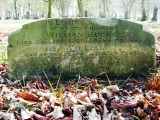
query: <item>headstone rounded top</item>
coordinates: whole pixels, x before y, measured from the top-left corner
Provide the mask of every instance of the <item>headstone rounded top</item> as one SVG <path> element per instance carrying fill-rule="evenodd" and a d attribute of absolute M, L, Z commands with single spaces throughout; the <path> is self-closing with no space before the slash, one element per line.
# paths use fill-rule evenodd
<path fill-rule="evenodd" d="M 157 12 L 158 8 L 156 5 L 154 8 Z"/>
<path fill-rule="evenodd" d="M 9 36 L 8 57 L 9 69 L 9 73 L 14 76 L 19 76 L 26 72 L 28 76 L 42 75 L 44 70 L 48 77 L 55 78 L 62 73 L 65 76 L 73 76 L 79 74 L 83 76 L 94 76 L 101 73 L 106 73 L 110 77 L 128 77 L 132 73 L 137 76 L 147 72 L 149 68 L 153 68 L 155 61 L 155 48 L 153 47 L 155 40 L 154 36 L 146 31 L 143 30 L 143 26 L 139 24 L 132 22 L 124 20 L 112 18 L 79 18 L 47 19 L 24 25 L 22 29 L 13 33 Z M 147 67 L 144 65 L 147 64 Z"/>

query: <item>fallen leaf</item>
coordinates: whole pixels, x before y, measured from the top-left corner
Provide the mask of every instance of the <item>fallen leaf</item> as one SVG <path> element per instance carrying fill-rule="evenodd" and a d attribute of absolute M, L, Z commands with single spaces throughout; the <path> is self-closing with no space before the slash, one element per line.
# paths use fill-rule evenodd
<path fill-rule="evenodd" d="M 73 120 L 73 115 L 68 116 L 70 117 L 66 117 L 61 120 Z"/>
<path fill-rule="evenodd" d="M 64 114 L 62 112 L 62 108 L 59 106 L 54 106 L 54 111 L 46 115 L 48 117 L 55 118 L 53 119 L 58 119 L 64 117 Z"/>
<path fill-rule="evenodd" d="M 0 104 L 3 104 L 4 102 L 4 100 L 1 96 L 0 98 Z"/>
<path fill-rule="evenodd" d="M 22 120 L 24 120 L 29 119 L 33 117 L 32 113 L 27 109 L 23 108 L 21 108 L 21 112 L 20 113 Z"/>
<path fill-rule="evenodd" d="M 26 100 L 20 97 L 18 97 L 19 101 L 22 103 L 24 103 L 30 105 L 34 105 L 38 103 L 38 101 Z"/>
<path fill-rule="evenodd" d="M 83 107 L 73 107 L 73 120 L 82 120 L 81 109 L 82 111 Z"/>
<path fill-rule="evenodd" d="M 33 116 L 34 120 L 49 120 L 49 118 L 35 113 Z"/>
<path fill-rule="evenodd" d="M 12 113 L 4 113 L 3 116 L 4 120 L 14 120 L 14 114 Z"/>
<path fill-rule="evenodd" d="M 154 120 L 159 120 L 160 118 L 160 109 L 154 109 L 156 110 L 152 111 L 151 118 Z"/>
<path fill-rule="evenodd" d="M 45 85 L 41 79 L 37 78 L 34 83 L 35 83 L 37 89 L 42 89 L 46 90 L 51 89 L 49 87 Z"/>
<path fill-rule="evenodd" d="M 89 120 L 101 120 L 101 118 L 99 114 L 98 115 L 95 109 L 96 108 L 93 108 L 89 114 Z"/>
<path fill-rule="evenodd" d="M 26 100 L 38 101 L 37 102 L 39 101 L 39 97 L 36 95 L 26 91 L 21 92 L 17 93 L 17 96 L 22 98 Z"/>
<path fill-rule="evenodd" d="M 93 88 L 97 88 L 96 89 L 98 88 L 98 84 L 97 79 L 93 79 L 91 80 Z"/>
<path fill-rule="evenodd" d="M 137 102 L 133 100 L 127 100 L 122 103 L 111 102 L 111 108 L 114 109 L 119 109 L 132 108 L 137 106 L 138 102 Z"/>

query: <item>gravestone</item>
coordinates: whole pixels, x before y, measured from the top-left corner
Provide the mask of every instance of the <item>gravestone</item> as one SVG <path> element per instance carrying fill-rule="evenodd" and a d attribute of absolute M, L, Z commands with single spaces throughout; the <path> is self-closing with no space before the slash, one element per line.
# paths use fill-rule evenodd
<path fill-rule="evenodd" d="M 99 15 L 100 18 L 106 18 L 106 13 L 104 12 L 100 12 Z"/>
<path fill-rule="evenodd" d="M 38 11 L 36 11 L 35 16 L 34 15 L 33 19 L 39 19 L 39 15 Z"/>
<path fill-rule="evenodd" d="M 128 11 L 126 11 L 124 15 L 124 19 L 128 19 Z"/>
<path fill-rule="evenodd" d="M 152 19 L 153 21 L 157 21 L 157 15 L 158 9 L 155 5 L 153 13 L 153 18 Z"/>
<path fill-rule="evenodd" d="M 29 24 L 23 25 L 23 28 L 9 35 L 9 41 L 8 52 L 9 76 L 12 77 L 16 77 L 21 76 L 25 74 L 32 77 L 37 76 L 44 75 L 43 71 L 51 78 L 55 78 L 60 75 L 69 76 L 75 76 L 81 74 L 84 78 L 84 76 L 91 77 L 104 72 L 110 77 L 118 77 L 125 78 L 132 74 L 136 76 L 140 76 L 149 72 L 155 69 L 155 37 L 150 33 L 143 29 L 142 25 L 128 21 L 112 18 L 81 18 L 77 19 L 67 18 L 61 19 L 48 19 L 35 22 Z"/>
<path fill-rule="evenodd" d="M 26 13 L 26 19 L 30 19 L 30 12 L 28 10 Z"/>
<path fill-rule="evenodd" d="M 85 10 L 85 17 L 88 17 L 88 12 L 89 11 Z"/>
<path fill-rule="evenodd" d="M 9 14 L 9 12 L 7 10 L 5 13 L 5 17 L 6 21 L 8 19 L 10 19 Z"/>

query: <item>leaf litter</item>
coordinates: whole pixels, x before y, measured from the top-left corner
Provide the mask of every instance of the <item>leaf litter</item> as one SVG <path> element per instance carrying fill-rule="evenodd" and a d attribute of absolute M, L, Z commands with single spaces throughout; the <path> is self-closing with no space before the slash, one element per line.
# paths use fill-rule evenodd
<path fill-rule="evenodd" d="M 121 81 L 122 84 L 115 84 L 115 81 L 99 79 L 100 78 L 93 78 L 93 79 L 85 77 L 78 80 L 73 81 L 69 81 L 68 84 L 62 86 L 59 79 L 57 80 L 58 84 L 53 84 L 50 82 L 49 86 L 40 79 L 41 78 L 37 78 L 31 82 L 27 81 L 24 85 L 24 81 L 21 80 L 17 81 L 12 81 L 7 79 L 7 71 L 8 69 L 7 64 L 1 64 L 1 68 L 0 71 L 1 75 L 0 94 L 0 119 L 3 120 L 159 120 L 160 116 L 160 70 L 156 73 L 152 74 L 149 81 L 140 80 L 132 78 L 127 81 Z"/>

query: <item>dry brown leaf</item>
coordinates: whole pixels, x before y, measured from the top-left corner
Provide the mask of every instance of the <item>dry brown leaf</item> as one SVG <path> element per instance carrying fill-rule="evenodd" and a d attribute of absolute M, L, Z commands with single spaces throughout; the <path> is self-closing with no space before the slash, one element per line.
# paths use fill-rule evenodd
<path fill-rule="evenodd" d="M 150 82 L 147 82 L 148 89 L 151 90 L 156 90 L 160 95 L 160 78 L 159 71 L 157 74 L 153 75 Z"/>
<path fill-rule="evenodd" d="M 140 83 L 140 80 L 136 79 L 133 80 L 137 83 Z"/>
<path fill-rule="evenodd" d="M 147 115 L 146 117 L 141 120 L 150 120 L 150 115 Z"/>
<path fill-rule="evenodd" d="M 42 110 L 43 115 L 46 115 L 49 109 L 49 104 L 50 106 L 49 102 L 45 101 L 42 101 L 42 105 L 40 106 L 41 112 Z"/>
<path fill-rule="evenodd" d="M 104 115 L 104 111 L 100 105 L 97 105 L 97 107 L 102 117 Z"/>
<path fill-rule="evenodd" d="M 92 83 L 92 87 L 97 89 L 98 88 L 98 84 L 97 79 L 92 79 L 91 81 Z"/>
<path fill-rule="evenodd" d="M 66 117 L 61 120 L 73 120 L 73 115 L 68 116 L 70 117 Z"/>
<path fill-rule="evenodd" d="M 14 115 L 16 120 L 22 120 L 22 119 L 18 112 L 16 111 L 14 111 Z"/>
<path fill-rule="evenodd" d="M 111 118 L 113 119 L 111 120 L 121 120 L 120 117 L 121 117 L 119 113 L 115 108 L 112 112 Z M 122 120 L 123 120 L 123 119 L 122 118 Z"/>
<path fill-rule="evenodd" d="M 140 99 L 140 103 L 141 101 L 144 105 L 144 108 L 154 108 L 155 106 L 148 101 L 145 97 L 141 97 Z"/>
<path fill-rule="evenodd" d="M 94 107 L 94 104 L 92 103 L 88 103 L 83 101 L 79 99 L 77 99 L 78 102 L 83 105 L 88 106 Z"/>
<path fill-rule="evenodd" d="M 2 64 L 0 64 L 0 71 L 3 71 L 4 69 Z"/>
<path fill-rule="evenodd" d="M 139 106 L 136 110 L 138 115 L 140 118 L 145 117 L 148 115 L 144 112 L 144 109 L 141 109 Z"/>
<path fill-rule="evenodd" d="M 160 105 L 160 96 L 157 96 L 153 101 L 155 106 Z"/>
<path fill-rule="evenodd" d="M 39 101 L 39 97 L 36 95 L 26 91 L 21 92 L 17 93 L 17 96 L 22 98 L 26 100 L 38 101 L 37 102 Z"/>
<path fill-rule="evenodd" d="M 142 92 L 137 88 L 133 89 L 130 93 L 132 95 L 136 94 L 140 94 Z"/>
<path fill-rule="evenodd" d="M 49 118 L 35 113 L 33 116 L 34 120 L 49 120 Z"/>
<path fill-rule="evenodd" d="M 80 98 L 82 97 L 86 97 L 88 95 L 87 91 L 84 91 L 80 93 L 76 96 Z"/>
<path fill-rule="evenodd" d="M 87 102 L 85 98 L 83 97 L 82 97 L 78 99 L 82 100 L 80 101 Z"/>
<path fill-rule="evenodd" d="M 138 102 L 133 100 L 127 100 L 122 103 L 111 102 L 111 108 L 115 109 L 119 109 L 132 108 L 137 106 Z"/>
<path fill-rule="evenodd" d="M 18 98 L 21 103 L 25 103 L 29 105 L 34 105 L 38 103 L 37 101 L 27 100 L 24 99 L 20 97 L 18 97 Z"/>
<path fill-rule="evenodd" d="M 0 104 L 3 104 L 4 102 L 4 100 L 1 96 L 0 98 Z"/>
<path fill-rule="evenodd" d="M 43 89 L 47 90 L 51 88 L 49 87 L 43 83 L 43 81 L 41 79 L 37 78 L 34 83 L 35 83 L 37 89 Z"/>
<path fill-rule="evenodd" d="M 156 109 L 152 112 L 151 117 L 152 119 L 155 120 L 159 120 L 160 110 L 160 109 Z"/>

